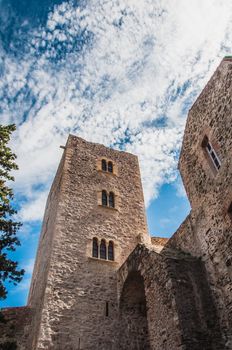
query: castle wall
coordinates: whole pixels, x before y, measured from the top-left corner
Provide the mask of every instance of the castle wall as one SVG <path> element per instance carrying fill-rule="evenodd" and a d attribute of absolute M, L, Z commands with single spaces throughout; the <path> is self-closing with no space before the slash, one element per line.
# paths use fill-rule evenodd
<path fill-rule="evenodd" d="M 145 293 L 146 307 L 146 313 L 149 343 L 147 342 L 146 328 L 141 320 L 144 311 L 140 309 L 140 318 L 137 314 L 137 321 L 136 326 L 141 329 L 134 334 L 135 327 L 133 321 L 132 315 L 121 310 L 118 323 L 119 331 L 119 344 L 118 349 L 145 349 L 161 350 L 179 349 L 197 350 L 201 349 L 218 350 L 224 349 L 224 344 L 218 322 L 217 312 L 208 281 L 207 281 L 204 263 L 190 255 L 167 248 L 164 248 L 161 253 L 158 253 L 139 244 L 119 270 L 118 275 L 118 285 L 120 293 L 120 299 L 124 292 L 124 287 L 131 275 L 134 276 L 135 272 L 140 273 L 143 280 Z M 135 309 L 141 305 L 137 304 L 133 308 Z M 141 338 L 142 334 L 143 345 L 140 344 Z M 128 317 L 127 322 L 125 322 L 125 317 Z M 130 341 L 133 346 L 129 347 Z"/>
<path fill-rule="evenodd" d="M 232 118 L 231 114 L 232 104 L 232 59 L 224 59 L 196 101 L 191 108 L 188 115 L 182 146 L 179 163 L 179 167 L 187 194 L 193 209 L 198 208 L 203 205 L 214 196 L 223 204 L 227 205 L 226 200 L 228 196 L 231 202 L 231 168 L 232 130 L 231 126 Z M 216 173 L 214 167 L 202 144 L 205 135 L 208 137 L 218 156 L 221 161 L 221 169 Z"/>
<path fill-rule="evenodd" d="M 232 150 L 232 118 L 231 114 L 232 100 L 232 60 L 225 58 L 189 112 L 183 143 L 179 165 L 184 184 L 193 210 L 168 243 L 168 247 L 176 247 L 189 253 L 202 258 L 205 264 L 214 299 L 216 304 L 220 321 L 220 325 L 226 340 L 226 348 L 231 349 L 232 345 L 232 228 L 231 216 L 228 211 L 232 198 L 232 164 L 231 160 Z M 201 142 L 206 134 L 222 162 L 219 171 L 215 171 L 211 160 L 205 151 Z"/>
<path fill-rule="evenodd" d="M 118 307 L 117 300 L 117 281 L 116 270 L 134 248 L 141 237 L 148 238 L 144 210 L 143 195 L 137 157 L 127 153 L 112 150 L 100 145 L 89 143 L 79 138 L 70 136 L 66 146 L 62 180 L 58 190 L 58 195 L 51 200 L 51 207 L 54 200 L 58 208 L 54 215 L 54 223 L 47 235 L 51 236 L 51 241 L 47 244 L 49 257 L 49 268 L 45 286 L 43 278 L 41 287 L 45 292 L 43 301 L 40 330 L 36 349 L 54 349 L 58 350 L 73 349 L 113 349 L 116 341 L 114 331 Z M 115 251 L 115 261 L 108 261 L 92 258 L 92 237 L 114 241 Z M 116 209 L 103 207 L 99 204 L 99 193 L 103 189 L 116 193 Z M 100 171 L 97 165 L 100 157 L 111 159 L 117 168 L 117 174 L 111 174 Z M 40 247 L 34 274 L 41 273 L 41 261 L 44 261 L 43 251 Z M 31 297 L 31 303 L 38 298 L 36 292 Z M 106 316 L 106 306 L 109 310 Z"/>
<path fill-rule="evenodd" d="M 208 210 L 202 207 L 197 211 L 191 213 L 177 231 L 167 244 L 167 247 L 177 248 L 201 258 L 204 262 L 207 272 L 206 277 L 210 284 L 212 294 L 217 311 L 217 316 L 219 320 L 219 326 L 225 339 L 225 349 L 231 349 L 232 345 L 231 341 L 232 319 L 231 307 L 232 303 L 232 282 L 231 265 L 230 265 L 232 253 L 231 249 L 232 245 L 231 237 L 231 224 L 228 220 L 225 215 L 220 214 L 221 208 L 216 204 L 210 203 Z"/>
<path fill-rule="evenodd" d="M 134 349 L 142 349 L 146 350 L 151 349 L 164 349 L 179 349 L 181 342 L 181 333 L 179 327 L 179 321 L 172 294 L 172 286 L 171 279 L 168 275 L 165 262 L 161 255 L 148 249 L 141 245 L 136 247 L 136 248 L 118 271 L 118 281 L 119 301 L 123 292 L 124 285 L 131 273 L 139 272 L 143 278 L 146 303 L 146 315 L 148 327 L 148 332 L 149 346 L 146 341 L 144 343 L 144 347 L 134 347 Z M 129 349 L 128 343 L 132 333 L 125 331 L 125 316 L 128 316 L 120 313 L 118 323 L 120 337 L 119 338 L 120 346 L 117 348 L 124 350 Z M 130 325 L 130 316 L 129 314 L 127 323 Z M 137 338 L 133 337 L 133 341 L 136 342 Z M 131 325 L 131 331 L 133 331 L 133 325 Z M 144 340 L 146 339 L 146 334 L 144 334 Z"/>

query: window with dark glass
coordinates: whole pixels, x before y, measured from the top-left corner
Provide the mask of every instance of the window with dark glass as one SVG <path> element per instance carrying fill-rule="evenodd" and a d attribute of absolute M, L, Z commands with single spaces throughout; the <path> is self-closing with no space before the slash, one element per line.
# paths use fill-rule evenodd
<path fill-rule="evenodd" d="M 106 302 L 105 307 L 105 316 L 108 317 L 109 315 L 109 302 Z"/>
<path fill-rule="evenodd" d="M 108 205 L 107 194 L 107 193 L 104 189 L 102 192 L 102 204 L 103 206 L 107 206 Z"/>
<path fill-rule="evenodd" d="M 113 164 L 110 160 L 108 163 L 108 172 L 114 173 L 113 172 Z"/>
<path fill-rule="evenodd" d="M 207 153 L 208 154 L 210 159 L 214 166 L 217 171 L 219 170 L 221 166 L 221 162 L 217 154 L 209 140 L 207 136 L 205 136 L 203 140 L 202 145 L 205 149 Z"/>
<path fill-rule="evenodd" d="M 111 192 L 109 194 L 109 206 L 113 208 L 115 207 L 115 201 L 114 194 L 115 193 Z"/>
<path fill-rule="evenodd" d="M 232 202 L 231 202 L 228 209 L 228 214 L 232 221 Z"/>
<path fill-rule="evenodd" d="M 106 255 L 106 241 L 102 239 L 100 245 L 100 257 L 101 259 L 105 259 L 107 258 Z"/>
<path fill-rule="evenodd" d="M 92 254 L 93 257 L 98 258 L 98 240 L 97 238 L 93 238 Z"/>
<path fill-rule="evenodd" d="M 107 171 L 107 163 L 105 159 L 102 159 L 102 169 L 103 171 Z"/>
<path fill-rule="evenodd" d="M 114 261 L 114 246 L 112 241 L 110 241 L 108 247 L 108 260 Z"/>

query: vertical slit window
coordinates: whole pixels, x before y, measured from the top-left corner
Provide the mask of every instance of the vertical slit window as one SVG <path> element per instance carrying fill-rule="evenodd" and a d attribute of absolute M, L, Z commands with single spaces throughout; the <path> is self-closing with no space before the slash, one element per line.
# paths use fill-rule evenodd
<path fill-rule="evenodd" d="M 108 172 L 114 173 L 113 172 L 113 164 L 110 160 L 108 163 Z"/>
<path fill-rule="evenodd" d="M 231 202 L 229 207 L 228 210 L 228 214 L 231 220 L 232 220 L 232 202 Z"/>
<path fill-rule="evenodd" d="M 100 257 L 101 259 L 105 259 L 106 261 L 106 241 L 102 239 L 100 245 Z"/>
<path fill-rule="evenodd" d="M 103 206 L 107 206 L 108 205 L 107 194 L 107 193 L 104 189 L 102 192 L 102 204 Z"/>
<path fill-rule="evenodd" d="M 108 260 L 114 261 L 114 245 L 112 241 L 110 241 L 108 247 Z"/>
<path fill-rule="evenodd" d="M 115 207 L 115 199 L 114 194 L 115 193 L 111 192 L 109 194 L 109 206 L 113 208 Z"/>
<path fill-rule="evenodd" d="M 92 254 L 93 257 L 98 258 L 98 240 L 97 238 L 93 238 Z"/>
<path fill-rule="evenodd" d="M 105 307 L 105 316 L 108 317 L 109 315 L 109 304 L 110 303 L 106 302 Z"/>
<path fill-rule="evenodd" d="M 107 171 L 107 163 L 105 159 L 102 159 L 102 169 L 103 171 Z"/>

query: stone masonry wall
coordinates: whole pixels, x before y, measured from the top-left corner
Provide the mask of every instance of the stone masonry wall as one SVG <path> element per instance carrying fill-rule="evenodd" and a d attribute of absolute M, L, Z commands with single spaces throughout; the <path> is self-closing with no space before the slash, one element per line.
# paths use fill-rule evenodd
<path fill-rule="evenodd" d="M 49 246 L 50 251 L 49 268 L 46 285 L 42 284 L 45 291 L 42 311 L 40 331 L 36 349 L 54 349 L 58 350 L 87 349 L 115 349 L 116 336 L 114 332 L 118 309 L 117 300 L 117 283 L 116 270 L 134 248 L 140 238 L 148 239 L 144 210 L 143 195 L 137 157 L 130 154 L 113 150 L 97 144 L 92 144 L 71 135 L 66 146 L 62 180 L 59 190 L 59 194 L 56 198 L 58 207 L 53 226 L 48 234 L 52 236 L 52 242 Z M 115 257 L 114 262 L 92 258 L 91 246 L 93 237 L 114 241 Z M 105 208 L 98 204 L 98 192 L 104 189 L 115 192 L 117 196 L 117 209 Z M 98 170 L 96 166 L 100 157 L 105 157 L 112 160 L 117 167 L 117 175 L 106 173 Z M 41 249 L 37 256 L 38 263 L 44 260 Z M 34 271 L 35 276 L 39 271 Z M 105 311 L 108 307 L 108 315 Z"/>
<path fill-rule="evenodd" d="M 131 314 L 121 310 L 118 323 L 119 331 L 119 339 L 120 345 L 117 349 L 171 350 L 169 349 L 194 350 L 220 350 L 224 349 L 224 344 L 219 326 L 217 313 L 211 293 L 210 287 L 207 281 L 205 267 L 201 260 L 194 258 L 187 254 L 166 248 L 160 253 L 139 245 L 129 257 L 120 269 L 118 273 L 118 287 L 120 292 L 119 299 L 123 296 L 124 287 L 131 275 L 134 275 L 137 271 L 141 276 L 144 289 L 146 304 L 146 313 L 149 343 L 146 339 L 146 333 L 144 333 L 144 322 L 141 322 L 141 316 L 137 318 L 136 326 L 142 329 L 136 332 L 138 339 L 133 332 L 135 328 Z M 141 340 L 141 331 L 143 331 L 143 344 L 139 343 Z M 127 326 L 125 329 L 125 317 L 128 317 Z M 131 348 L 128 344 L 134 344 Z M 144 310 L 140 310 L 144 315 Z M 134 293 L 136 296 L 136 289 Z"/>
<path fill-rule="evenodd" d="M 207 271 L 207 277 L 210 283 L 220 322 L 220 326 L 226 343 L 225 348 L 232 349 L 232 221 L 228 209 L 232 200 L 232 164 L 231 160 L 232 152 L 232 117 L 231 113 L 232 107 L 232 59 L 224 59 L 215 73 L 189 112 L 183 143 L 179 165 L 185 187 L 193 209 L 190 214 L 166 245 L 170 247 L 176 247 L 193 255 L 202 257 Z M 216 172 L 211 161 L 202 145 L 202 140 L 206 134 L 209 139 L 221 161 L 221 168 Z"/>
<path fill-rule="evenodd" d="M 50 263 L 51 253 L 51 249 L 56 228 L 56 220 L 58 209 L 60 192 L 64 163 L 64 156 L 63 156 L 58 169 L 52 186 L 47 200 L 43 222 L 36 258 L 30 289 L 28 300 L 28 304 L 31 309 L 33 309 L 33 315 L 30 334 L 28 341 L 28 350 L 35 349 L 39 332 L 41 319 L 41 314 L 44 303 L 44 298 L 47 281 L 47 279 Z"/>

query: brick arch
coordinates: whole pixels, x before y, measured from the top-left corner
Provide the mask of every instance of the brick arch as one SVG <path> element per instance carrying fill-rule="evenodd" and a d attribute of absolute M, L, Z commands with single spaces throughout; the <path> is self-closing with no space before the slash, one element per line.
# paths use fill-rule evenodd
<path fill-rule="evenodd" d="M 149 344 L 146 300 L 143 275 L 137 270 L 133 270 L 128 273 L 127 277 L 124 282 L 121 293 L 119 303 L 120 332 L 119 338 L 120 342 L 119 347 L 123 349 L 130 348 L 136 350 L 142 349 L 146 350 L 150 349 Z"/>

